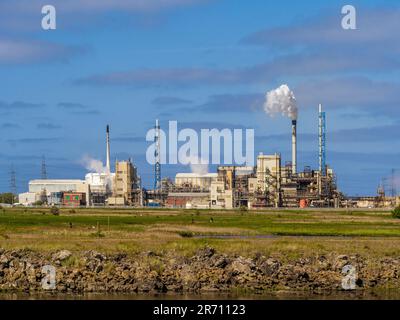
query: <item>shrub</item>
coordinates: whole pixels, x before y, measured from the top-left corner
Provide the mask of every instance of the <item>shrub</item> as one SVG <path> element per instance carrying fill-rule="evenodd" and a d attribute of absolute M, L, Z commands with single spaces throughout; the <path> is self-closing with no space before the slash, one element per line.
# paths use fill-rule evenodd
<path fill-rule="evenodd" d="M 50 210 L 51 214 L 52 214 L 56 216 L 60 215 L 60 209 L 57 207 L 53 206 Z"/>
<path fill-rule="evenodd" d="M 191 238 L 193 237 L 193 233 L 189 231 L 181 231 L 177 233 L 182 237 L 187 238 Z"/>
<path fill-rule="evenodd" d="M 70 210 L 69 211 L 70 214 L 75 214 L 76 212 L 76 210 L 74 209 L 72 209 Z"/>
<path fill-rule="evenodd" d="M 90 234 L 89 236 L 91 237 L 98 238 L 102 238 L 106 236 L 99 230 L 95 232 Z"/>
<path fill-rule="evenodd" d="M 392 212 L 392 216 L 395 218 L 400 219 L 400 206 L 396 207 Z"/>
<path fill-rule="evenodd" d="M 240 209 L 241 212 L 245 212 L 249 210 L 248 209 L 246 206 L 241 206 Z"/>

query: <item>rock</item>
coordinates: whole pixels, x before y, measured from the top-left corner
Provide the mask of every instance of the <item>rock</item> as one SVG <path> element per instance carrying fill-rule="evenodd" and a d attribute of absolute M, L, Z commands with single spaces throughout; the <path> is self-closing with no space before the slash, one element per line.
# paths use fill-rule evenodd
<path fill-rule="evenodd" d="M 246 274 L 247 275 L 251 273 L 251 268 L 255 266 L 254 265 L 250 259 L 245 259 L 241 257 L 238 258 L 232 262 L 231 267 L 232 271 L 234 275 L 242 274 Z"/>
<path fill-rule="evenodd" d="M 214 263 L 214 267 L 221 268 L 223 269 L 224 268 L 228 265 L 229 261 L 224 257 L 219 257 Z"/>
<path fill-rule="evenodd" d="M 215 249 L 211 247 L 205 246 L 207 247 L 198 250 L 196 254 L 197 257 L 202 258 L 211 258 L 215 253 Z"/>
<path fill-rule="evenodd" d="M 10 258 L 9 258 L 5 255 L 4 254 L 0 256 L 0 264 L 6 267 L 8 267 L 10 260 Z"/>
<path fill-rule="evenodd" d="M 53 255 L 53 260 L 57 261 L 57 260 L 62 262 L 70 257 L 71 257 L 72 253 L 70 251 L 66 250 L 61 250 Z"/>
<path fill-rule="evenodd" d="M 97 265 L 95 268 L 94 272 L 99 273 L 102 271 L 103 271 L 103 266 L 101 265 Z"/>
<path fill-rule="evenodd" d="M 115 255 L 112 258 L 113 261 L 118 262 L 119 262 L 127 257 L 127 254 L 123 253 L 119 253 Z"/>
<path fill-rule="evenodd" d="M 106 260 L 106 256 L 96 251 L 89 251 L 87 254 L 87 256 L 88 258 L 97 260 L 102 261 Z"/>
<path fill-rule="evenodd" d="M 267 276 L 271 276 L 278 273 L 276 272 L 278 272 L 281 265 L 279 261 L 275 259 L 270 258 L 265 261 L 263 261 L 259 267 L 259 268 L 263 274 Z"/>
<path fill-rule="evenodd" d="M 41 290 L 41 281 L 43 277 L 41 270 L 42 265 L 57 263 L 57 284 L 56 291 L 81 292 L 164 292 L 168 291 L 185 292 L 227 291 L 239 287 L 249 291 L 282 289 L 291 290 L 340 290 L 342 276 L 341 269 L 344 265 L 353 265 L 357 271 L 357 286 L 363 288 L 389 286 L 398 287 L 400 280 L 400 267 L 399 258 L 368 258 L 357 255 L 352 256 L 329 254 L 325 256 L 309 257 L 305 256 L 285 262 L 280 257 L 268 258 L 259 254 L 252 258 L 240 257 L 229 254 L 217 254 L 212 247 L 201 248 L 191 259 L 172 251 L 154 254 L 140 253 L 127 255 L 124 253 L 107 256 L 100 252 L 90 251 L 73 254 L 84 264 L 62 266 L 60 261 L 71 257 L 71 252 L 64 250 L 54 253 L 50 262 L 47 255 L 27 250 L 0 250 L 0 290 Z"/>

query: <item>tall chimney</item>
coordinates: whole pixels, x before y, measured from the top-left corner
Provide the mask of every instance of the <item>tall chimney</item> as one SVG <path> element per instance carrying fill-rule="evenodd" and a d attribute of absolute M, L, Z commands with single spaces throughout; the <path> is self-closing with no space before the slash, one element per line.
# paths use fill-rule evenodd
<path fill-rule="evenodd" d="M 295 174 L 297 173 L 297 120 L 292 120 L 292 173 Z"/>
<path fill-rule="evenodd" d="M 107 125 L 106 130 L 106 167 L 109 174 L 111 172 L 110 163 L 110 142 L 109 129 L 109 125 Z"/>
<path fill-rule="evenodd" d="M 326 176 L 326 115 L 322 108 L 322 104 L 319 104 L 319 170 L 322 176 Z"/>

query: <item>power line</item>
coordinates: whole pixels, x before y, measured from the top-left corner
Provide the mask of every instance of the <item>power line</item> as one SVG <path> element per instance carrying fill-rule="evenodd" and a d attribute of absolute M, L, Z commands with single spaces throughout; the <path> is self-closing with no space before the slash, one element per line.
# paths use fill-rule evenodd
<path fill-rule="evenodd" d="M 42 180 L 46 180 L 47 178 L 47 171 L 46 166 L 45 157 L 43 154 L 42 158 L 41 173 L 41 178 Z"/>
<path fill-rule="evenodd" d="M 17 193 L 16 176 L 16 172 L 13 165 L 11 166 L 10 175 L 10 192 L 14 195 L 18 194 Z"/>
<path fill-rule="evenodd" d="M 391 178 L 391 196 L 394 197 L 397 195 L 396 184 L 396 170 L 394 169 L 392 169 Z"/>

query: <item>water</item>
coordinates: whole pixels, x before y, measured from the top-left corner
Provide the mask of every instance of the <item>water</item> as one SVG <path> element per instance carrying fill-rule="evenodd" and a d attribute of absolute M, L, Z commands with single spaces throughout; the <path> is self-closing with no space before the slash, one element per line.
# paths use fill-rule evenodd
<path fill-rule="evenodd" d="M 58 293 L 34 293 L 12 292 L 0 292 L 0 300 L 400 300 L 400 289 L 386 290 L 380 290 L 334 291 L 311 292 L 295 291 L 286 291 L 264 292 L 260 294 L 232 293 L 189 294 L 178 294 L 174 293 L 162 294 L 137 294 L 131 293 L 127 294 L 117 293 L 90 293 L 80 294 Z"/>

